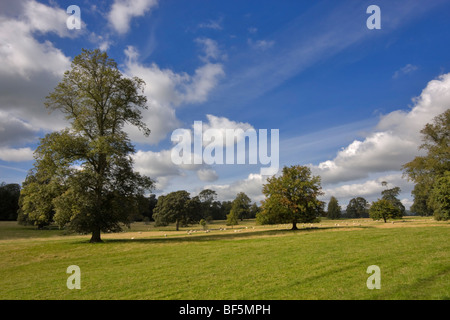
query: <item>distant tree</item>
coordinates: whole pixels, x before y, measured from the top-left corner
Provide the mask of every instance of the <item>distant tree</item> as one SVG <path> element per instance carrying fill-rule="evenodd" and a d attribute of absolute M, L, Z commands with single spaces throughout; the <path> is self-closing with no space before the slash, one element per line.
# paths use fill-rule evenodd
<path fill-rule="evenodd" d="M 135 221 L 143 221 L 141 220 L 149 221 L 153 220 L 152 218 L 154 206 L 155 208 L 157 201 L 156 195 L 152 194 L 151 193 L 148 197 L 141 195 L 137 196 L 138 208 L 138 209 L 134 214 L 132 217 L 134 222 Z"/>
<path fill-rule="evenodd" d="M 261 211 L 261 208 L 255 203 L 253 203 L 250 208 L 249 214 L 249 218 L 253 219 L 256 218 L 257 214 Z"/>
<path fill-rule="evenodd" d="M 338 201 L 333 195 L 330 199 L 329 204 L 328 202 L 327 217 L 330 219 L 337 219 L 341 218 L 341 208 L 338 203 Z"/>
<path fill-rule="evenodd" d="M 242 219 L 248 218 L 250 215 L 250 207 L 251 199 L 243 192 L 239 192 L 236 197 L 232 202 L 231 212 L 232 211 L 238 216 L 236 217 L 242 221 L 244 220 Z"/>
<path fill-rule="evenodd" d="M 19 202 L 20 192 L 21 189 L 19 184 L 7 184 L 3 182 L 0 185 L 0 220 L 8 220 L 12 221 L 17 220 L 19 206 Z"/>
<path fill-rule="evenodd" d="M 450 171 L 450 109 L 446 109 L 448 110 L 434 118 L 432 123 L 428 123 L 421 131 L 423 144 L 418 149 L 426 151 L 425 155 L 416 157 L 411 161 L 407 163 L 403 166 L 403 171 L 408 180 L 415 182 L 415 186 L 412 192 L 414 198 L 414 202 L 410 210 L 422 216 L 432 215 L 435 211 L 435 203 L 430 198 L 433 193 L 433 189 L 438 180 L 445 175 L 446 172 Z M 441 216 L 437 213 L 436 218 Z"/>
<path fill-rule="evenodd" d="M 434 216 L 436 220 L 448 220 L 450 216 L 450 171 L 447 171 L 443 176 L 437 179 L 435 183 L 430 196 L 429 203 L 430 207 L 434 210 Z"/>
<path fill-rule="evenodd" d="M 24 225 L 33 225 L 40 229 L 52 224 L 55 213 L 54 199 L 62 195 L 67 189 L 60 180 L 57 173 L 57 167 L 48 161 L 36 161 L 35 168 L 31 169 L 24 181 L 22 191 L 21 189 L 19 200 L 18 223 Z"/>
<path fill-rule="evenodd" d="M 428 181 L 424 181 L 415 185 L 411 193 L 413 195 L 414 201 L 411 207 L 410 206 L 410 211 L 418 215 L 423 216 L 433 216 L 434 211 L 431 205 L 429 205 L 430 196 L 434 181 L 430 180 Z"/>
<path fill-rule="evenodd" d="M 388 219 L 394 219 L 401 218 L 402 216 L 401 210 L 397 207 L 390 201 L 385 199 L 378 199 L 378 201 L 372 203 L 372 204 L 369 210 L 369 216 L 374 220 L 376 220 L 383 219 L 385 223 L 386 223 Z"/>
<path fill-rule="evenodd" d="M 215 203 L 216 199 L 217 199 L 217 195 L 216 191 L 209 189 L 204 189 L 199 193 L 198 197 L 201 203 L 201 212 L 202 218 L 208 221 L 212 220 L 215 213 L 214 211 L 217 210 L 217 203 Z"/>
<path fill-rule="evenodd" d="M 225 220 L 227 219 L 227 215 L 230 213 L 232 206 L 232 201 L 222 201 L 220 205 L 220 210 L 218 210 L 217 215 L 217 219 L 214 220 Z"/>
<path fill-rule="evenodd" d="M 384 190 L 381 192 L 382 196 L 382 199 L 390 201 L 395 207 L 399 209 L 401 216 L 405 216 L 406 211 L 404 206 L 398 198 L 397 198 L 401 191 L 402 190 L 398 187 L 394 187 L 394 188 Z"/>
<path fill-rule="evenodd" d="M 199 198 L 194 197 L 192 200 L 189 193 L 184 190 L 172 192 L 166 195 L 159 196 L 157 204 L 154 210 L 153 217 L 155 221 L 155 226 L 165 226 L 171 223 L 175 223 L 177 232 L 180 226 L 185 226 L 192 223 L 198 223 L 201 218 L 198 212 L 200 204 Z"/>
<path fill-rule="evenodd" d="M 238 214 L 235 210 L 231 209 L 229 213 L 230 214 L 227 214 L 226 224 L 230 226 L 233 226 L 238 224 L 238 220 L 239 218 Z"/>
<path fill-rule="evenodd" d="M 207 222 L 206 220 L 202 218 L 199 222 L 199 223 L 202 227 L 205 231 L 207 227 Z"/>
<path fill-rule="evenodd" d="M 323 203 L 317 197 L 323 194 L 321 190 L 320 180 L 320 176 L 312 176 L 311 171 L 308 167 L 296 165 L 289 167 L 283 167 L 281 176 L 273 176 L 267 179 L 267 183 L 263 185 L 263 192 L 265 199 L 262 203 L 262 211 L 258 215 L 258 222 L 263 223 L 292 223 L 292 229 L 297 230 L 296 224 L 300 222 L 306 223 L 315 221 L 319 218 L 323 211 Z"/>
<path fill-rule="evenodd" d="M 361 197 L 357 197 L 352 199 L 351 199 L 348 205 L 347 204 L 346 213 L 347 217 L 351 218 L 355 218 L 368 217 L 368 210 L 369 204 L 365 198 Z"/>

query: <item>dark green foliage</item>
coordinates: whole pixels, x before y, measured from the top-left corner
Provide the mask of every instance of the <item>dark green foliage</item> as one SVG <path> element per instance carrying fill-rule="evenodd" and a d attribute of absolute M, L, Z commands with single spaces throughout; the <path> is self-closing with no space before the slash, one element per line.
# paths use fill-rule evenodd
<path fill-rule="evenodd" d="M 166 226 L 171 223 L 175 223 L 177 231 L 180 226 L 187 226 L 188 224 L 197 223 L 202 219 L 201 214 L 201 203 L 198 197 L 190 198 L 190 194 L 185 190 L 170 192 L 169 194 L 160 196 L 154 211 L 153 217 L 155 221 L 155 226 Z"/>
<path fill-rule="evenodd" d="M 443 176 L 436 181 L 434 187 L 430 196 L 430 200 L 429 202 L 434 211 L 434 216 L 436 220 L 448 220 L 450 215 L 450 171 L 447 171 Z"/>
<path fill-rule="evenodd" d="M 397 219 L 402 217 L 402 215 L 401 210 L 390 201 L 385 199 L 380 199 L 377 201 L 372 203 L 372 204 L 369 210 L 369 216 L 374 220 L 376 220 L 383 219 L 385 223 L 386 223 L 388 219 Z"/>
<path fill-rule="evenodd" d="M 316 198 L 322 194 L 319 176 L 312 176 L 311 171 L 307 166 L 297 166 L 284 167 L 281 176 L 273 176 L 267 179 L 267 183 L 263 185 L 263 193 L 266 198 L 262 202 L 262 211 L 258 214 L 257 219 L 259 223 L 292 223 L 292 229 L 297 229 L 296 224 L 300 222 L 306 223 L 318 221 L 323 212 L 323 202 Z"/>
<path fill-rule="evenodd" d="M 346 209 L 346 216 L 349 218 L 355 218 L 368 217 L 368 210 L 369 204 L 366 199 L 365 199 L 361 197 L 358 197 L 351 199 Z"/>
<path fill-rule="evenodd" d="M 328 202 L 327 217 L 330 219 L 337 219 L 341 218 L 341 208 L 338 203 L 338 201 L 333 195 L 330 199 L 329 204 Z"/>
<path fill-rule="evenodd" d="M 251 201 L 249 197 L 243 192 L 239 192 L 233 202 L 232 201 L 231 211 L 233 211 L 237 218 L 243 221 L 244 218 L 249 218 L 250 214 L 250 205 Z"/>
<path fill-rule="evenodd" d="M 0 220 L 8 220 L 12 221 L 17 220 L 18 215 L 19 203 L 20 189 L 21 189 L 19 184 L 7 184 L 3 182 L 0 185 Z"/>
<path fill-rule="evenodd" d="M 404 173 L 415 185 L 412 195 L 414 196 L 414 203 L 410 210 L 422 216 L 428 216 L 433 214 L 437 218 L 443 216 L 435 210 L 440 210 L 435 201 L 430 198 L 435 187 L 440 188 L 442 186 L 437 186 L 438 180 L 450 171 L 450 109 L 447 109 L 445 112 L 434 118 L 433 122 L 427 124 L 421 131 L 423 138 L 423 143 L 419 148 L 426 151 L 426 155 L 416 157 L 410 162 L 406 163 L 403 167 Z"/>
<path fill-rule="evenodd" d="M 400 194 L 401 190 L 399 187 L 393 187 L 395 188 L 383 190 L 381 193 L 382 195 L 382 199 L 390 201 L 395 207 L 399 209 L 401 216 L 404 216 L 406 212 L 404 206 L 401 202 L 397 197 Z"/>

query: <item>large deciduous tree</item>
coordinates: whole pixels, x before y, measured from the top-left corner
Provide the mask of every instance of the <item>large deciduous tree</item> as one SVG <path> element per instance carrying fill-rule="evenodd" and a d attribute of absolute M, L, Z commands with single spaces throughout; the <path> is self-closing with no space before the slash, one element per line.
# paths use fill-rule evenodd
<path fill-rule="evenodd" d="M 292 230 L 297 230 L 296 223 L 307 223 L 316 221 L 320 217 L 323 210 L 323 202 L 318 200 L 318 196 L 322 195 L 320 180 L 320 176 L 313 176 L 310 169 L 305 166 L 296 165 L 289 167 L 283 167 L 281 176 L 273 176 L 267 179 L 267 183 L 263 185 L 263 193 L 266 197 L 262 204 L 262 211 L 258 215 L 258 221 L 261 223 L 292 223 Z"/>
<path fill-rule="evenodd" d="M 441 184 L 445 179 L 438 183 L 438 180 L 446 175 L 450 170 L 450 109 L 446 109 L 448 110 L 434 118 L 432 123 L 429 123 L 421 130 L 423 143 L 418 149 L 426 151 L 424 155 L 418 156 L 403 166 L 404 173 L 408 178 L 416 184 L 412 193 L 414 197 L 414 203 L 410 210 L 416 213 L 424 216 L 435 214 L 436 219 L 443 219 L 440 211 L 435 209 L 437 204 L 431 196 L 435 187 L 443 190 Z"/>
<path fill-rule="evenodd" d="M 101 242 L 101 232 L 120 231 L 121 225 L 129 223 L 130 214 L 138 208 L 137 196 L 152 188 L 152 180 L 133 171 L 131 155 L 135 150 L 124 130 L 125 125 L 137 126 L 146 136 L 151 132 L 142 121 L 141 110 L 146 109 L 146 98 L 143 94 L 144 83 L 141 79 L 124 77 L 118 69 L 116 64 L 104 51 L 83 49 L 81 54 L 73 59 L 70 70 L 66 71 L 62 80 L 47 97 L 45 104 L 49 110 L 62 112 L 71 125 L 66 129 L 46 135 L 35 152 L 35 165 L 24 187 L 22 203 L 23 214 L 33 216 L 36 212 L 44 210 L 43 214 L 54 214 L 54 219 L 58 225 L 68 227 L 78 232 L 92 233 L 91 242 Z M 45 208 L 39 208 L 42 202 L 46 203 Z"/>

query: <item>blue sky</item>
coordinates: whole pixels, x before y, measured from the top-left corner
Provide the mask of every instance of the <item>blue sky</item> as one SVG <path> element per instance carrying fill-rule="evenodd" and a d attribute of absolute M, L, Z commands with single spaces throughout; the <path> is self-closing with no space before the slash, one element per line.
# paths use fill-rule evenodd
<path fill-rule="evenodd" d="M 160 0 L 70 1 L 0 0 L 0 181 L 21 183 L 33 164 L 32 153 L 42 135 L 67 125 L 59 114 L 49 114 L 42 103 L 70 66 L 70 60 L 84 48 L 101 48 L 114 58 L 125 75 L 141 77 L 145 82 L 149 108 L 143 117 L 152 132 L 148 140 L 131 128 L 129 133 L 138 151 L 134 158 L 136 170 L 156 179 L 157 195 L 184 188 L 194 194 L 207 187 L 217 191 L 220 199 L 231 199 L 242 190 L 256 201 L 262 200 L 261 187 L 265 177 L 260 174 L 260 165 L 220 165 L 176 166 L 170 161 L 171 133 L 178 128 L 191 129 L 194 121 L 201 121 L 210 128 L 220 129 L 233 128 L 278 129 L 280 136 L 279 166 L 298 164 L 310 166 L 314 174 L 321 175 L 325 202 L 334 194 L 344 207 L 353 196 L 362 196 L 371 201 L 380 196 L 382 180 L 402 188 L 401 199 L 408 208 L 411 203 L 411 183 L 402 178 L 401 165 L 419 155 L 420 129 L 435 116 L 450 107 L 450 36 L 450 1 L 190 1 Z M 81 12 L 81 30 L 68 30 L 66 7 L 77 4 Z M 367 29 L 366 22 L 370 15 L 365 11 L 369 5 L 378 5 L 381 11 L 381 29 Z"/>

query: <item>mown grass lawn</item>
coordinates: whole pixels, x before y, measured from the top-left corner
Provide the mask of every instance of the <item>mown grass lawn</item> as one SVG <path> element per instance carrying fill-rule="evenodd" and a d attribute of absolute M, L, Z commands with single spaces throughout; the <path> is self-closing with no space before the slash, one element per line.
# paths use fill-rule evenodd
<path fill-rule="evenodd" d="M 129 232 L 102 236 L 105 243 L 93 244 L 88 243 L 89 236 L 63 235 L 57 230 L 42 233 L 4 222 L 0 223 L 0 299 L 212 299 L 227 300 L 267 299 L 276 300 L 335 299 L 450 299 L 450 224 L 433 222 L 428 219 L 419 219 L 415 222 L 405 219 L 406 223 L 390 224 L 367 222 L 357 225 L 352 219 L 345 222 L 325 221 L 315 229 L 286 230 L 287 226 L 261 227 L 250 221 L 233 229 L 219 230 L 219 225 L 211 225 L 212 231 L 207 234 L 198 229 L 196 234 L 187 235 L 186 230 L 175 232 L 170 227 L 160 230 L 137 223 Z M 81 290 L 69 290 L 65 284 L 69 275 L 65 272 L 69 265 L 78 265 L 81 270 Z M 369 290 L 365 284 L 369 275 L 365 271 L 372 264 L 381 268 L 381 289 Z"/>

